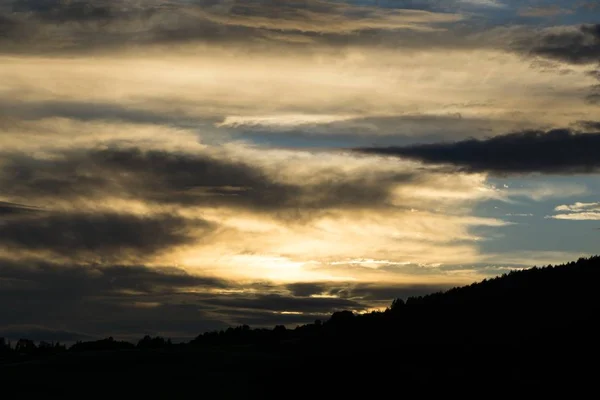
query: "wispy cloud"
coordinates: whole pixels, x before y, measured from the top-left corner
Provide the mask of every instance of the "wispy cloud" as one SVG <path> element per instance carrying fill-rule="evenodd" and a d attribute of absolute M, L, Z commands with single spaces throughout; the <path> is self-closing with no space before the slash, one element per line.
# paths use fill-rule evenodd
<path fill-rule="evenodd" d="M 12 52 L 54 52 L 68 51 L 85 52 L 91 49 L 114 49 L 140 46 L 196 43 L 258 43 L 267 40 L 274 40 L 288 45 L 310 43 L 312 40 L 297 40 L 299 32 L 305 38 L 319 40 L 318 35 L 327 34 L 338 38 L 358 32 L 380 32 L 402 30 L 427 32 L 445 30 L 442 25 L 459 21 L 463 18 L 460 14 L 440 13 L 416 9 L 383 9 L 371 6 L 332 1 L 306 0 L 301 2 L 241 1 L 147 1 L 143 3 L 99 0 L 65 2 L 52 0 L 44 2 L 32 1 L 19 1 L 0 9 L 0 19 L 3 25 L 3 34 L 0 40 L 0 49 Z"/>
<path fill-rule="evenodd" d="M 573 204 L 560 205 L 555 208 L 555 211 L 560 213 L 553 215 L 545 217 L 547 218 L 566 220 L 574 220 L 578 221 L 591 220 L 600 220 L 600 202 L 595 202 L 587 203 L 577 202 Z"/>
<path fill-rule="evenodd" d="M 551 5 L 547 6 L 532 6 L 526 7 L 519 9 L 518 14 L 525 17 L 535 17 L 539 18 L 554 17 L 558 15 L 567 14 L 571 14 L 575 11 L 568 9 L 562 8 L 557 5 Z"/>

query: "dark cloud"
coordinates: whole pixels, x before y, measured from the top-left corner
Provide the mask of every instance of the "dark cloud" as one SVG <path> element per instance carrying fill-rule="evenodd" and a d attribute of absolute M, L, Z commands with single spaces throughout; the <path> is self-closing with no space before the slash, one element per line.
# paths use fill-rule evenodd
<path fill-rule="evenodd" d="M 38 262 L 0 260 L 0 332 L 12 337 L 29 333 L 41 340 L 51 340 L 41 331 L 50 332 L 49 336 L 69 340 L 64 334 L 56 336 L 53 332 L 74 333 L 80 336 L 100 338 L 107 336 L 139 338 L 145 333 L 168 334 L 173 337 L 193 337 L 201 332 L 226 326 L 221 317 L 209 313 L 192 292 L 227 287 L 228 283 L 216 278 L 191 275 L 182 270 L 172 267 L 155 269 L 142 266 L 96 266 L 60 265 Z"/>
<path fill-rule="evenodd" d="M 6 38 L 10 35 L 16 33 L 19 27 L 19 23 L 12 18 L 8 16 L 0 14 L 0 38 Z"/>
<path fill-rule="evenodd" d="M 0 246 L 13 251 L 29 250 L 35 252 L 48 252 L 70 258 L 99 258 L 103 260 L 117 260 L 123 257 L 144 258 L 174 246 L 192 243 L 198 239 L 188 232 L 191 227 L 208 230 L 211 225 L 201 220 L 193 221 L 170 215 L 141 216 L 111 213 L 70 213 L 38 212 L 28 214 L 20 218 L 13 218 L 3 221 L 0 225 Z"/>
<path fill-rule="evenodd" d="M 188 154 L 164 151 L 144 151 L 137 148 L 112 148 L 92 151 L 70 151 L 52 158 L 38 159 L 22 154 L 6 154 L 3 168 L 0 172 L 0 184 L 7 189 L 4 195 L 34 199 L 56 199 L 100 198 L 110 195 L 159 203 L 198 206 L 235 207 L 273 212 L 291 212 L 300 213 L 312 210 L 316 211 L 331 208 L 366 207 L 372 208 L 386 206 L 391 195 L 391 188 L 398 184 L 417 181 L 423 176 L 417 171 L 406 173 L 383 172 L 358 175 L 342 175 L 334 171 L 326 172 L 321 182 L 310 184 L 302 182 L 284 183 L 274 180 L 259 168 L 243 162 L 214 157 L 206 154 Z"/>
<path fill-rule="evenodd" d="M 293 283 L 286 286 L 287 289 L 295 296 L 304 296 L 317 295 L 327 293 L 330 285 L 325 282 L 301 282 L 297 283 Z"/>
<path fill-rule="evenodd" d="M 124 2 L 115 0 L 78 0 L 66 1 L 17 0 L 0 3 L 0 51 L 23 53 L 84 52 L 116 48 L 194 43 L 231 44 L 247 49 L 252 46 L 263 49 L 278 45 L 278 51 L 295 51 L 299 48 L 310 48 L 316 44 L 343 48 L 347 46 L 387 46 L 404 49 L 439 48 L 508 48 L 512 38 L 519 52 L 530 52 L 541 56 L 587 62 L 597 50 L 595 25 L 583 25 L 579 31 L 537 34 L 527 26 L 495 27 L 491 24 L 482 24 L 481 18 L 468 18 L 476 4 L 457 0 L 439 1 L 428 0 L 394 1 L 391 8 L 378 8 L 371 4 L 346 3 L 334 1 L 305 0 L 301 1 L 241 0 L 226 2 L 213 0 Z M 413 13 L 420 10 L 437 13 L 422 16 L 424 22 L 399 23 L 398 19 L 390 18 L 394 13 Z M 456 25 L 450 13 L 463 13 L 464 20 Z M 415 30 L 415 26 L 421 28 L 441 28 L 429 31 Z"/>
<path fill-rule="evenodd" d="M 37 209 L 33 207 L 25 206 L 27 205 L 18 204 L 7 202 L 0 201 L 0 217 L 14 216 L 17 215 L 28 214 L 37 211 Z"/>
<path fill-rule="evenodd" d="M 76 197 L 88 197 L 119 193 L 121 197 L 139 197 L 161 202 L 209 204 L 219 205 L 238 201 L 239 196 L 250 202 L 260 202 L 260 194 L 265 196 L 265 202 L 269 201 L 269 190 L 274 191 L 274 196 L 285 196 L 285 191 L 278 188 L 269 187 L 269 182 L 259 171 L 241 163 L 223 161 L 204 155 L 195 156 L 164 151 L 143 151 L 136 148 L 129 149 L 110 149 L 64 153 L 59 159 L 36 159 L 23 155 L 13 155 L 10 161 L 5 163 L 1 179 L 14 185 L 10 193 L 18 196 L 71 198 Z"/>
<path fill-rule="evenodd" d="M 205 300 L 210 304 L 239 309 L 251 309 L 268 310 L 276 312 L 313 312 L 329 313 L 342 310 L 361 310 L 367 307 L 365 305 L 352 300 L 339 298 L 321 297 L 291 297 L 278 294 L 262 294 L 244 297 L 235 296 L 221 296 Z"/>
<path fill-rule="evenodd" d="M 411 285 L 403 284 L 392 285 L 378 284 L 357 284 L 349 292 L 353 298 L 359 298 L 363 301 L 382 301 L 389 304 L 394 299 L 399 298 L 406 299 L 409 297 L 419 296 L 440 291 L 448 290 L 453 287 L 452 285 L 434 284 L 415 284 Z"/>
<path fill-rule="evenodd" d="M 240 310 L 232 309 L 228 311 L 227 317 L 236 322 L 232 325 L 239 325 L 244 324 L 256 327 L 265 327 L 270 328 L 276 325 L 285 325 L 288 329 L 292 329 L 299 325 L 312 323 L 316 320 L 320 320 L 324 321 L 328 319 L 331 313 L 309 313 L 305 312 L 301 313 L 278 313 L 270 311 L 254 310 L 250 311 L 246 310 Z"/>
<path fill-rule="evenodd" d="M 18 0 L 7 6 L 0 8 L 0 19 L 3 27 L 0 33 L 0 47 L 5 51 L 43 53 L 57 51 L 86 51 L 96 48 L 122 47 L 131 44 L 152 44 L 176 41 L 184 42 L 192 40 L 217 41 L 223 38 L 234 39 L 239 35 L 231 29 L 220 30 L 219 25 L 190 12 L 196 7 L 205 7 L 208 1 L 198 1 L 195 5 L 184 2 L 170 2 L 150 1 L 139 3 L 116 0 L 86 0 L 80 1 L 42 0 Z"/>
<path fill-rule="evenodd" d="M 439 285 L 417 284 L 412 285 L 402 284 L 361 283 L 313 282 L 303 282 L 288 284 L 286 287 L 294 296 L 317 296 L 321 295 L 332 296 L 363 302 L 381 301 L 385 303 L 390 303 L 393 299 L 400 298 L 405 299 L 412 296 L 417 296 L 448 289 L 452 287 L 451 285 Z"/>
<path fill-rule="evenodd" d="M 578 123 L 584 129 L 590 131 L 596 132 L 600 132 L 600 122 L 596 121 L 582 121 Z"/>
<path fill-rule="evenodd" d="M 529 26 L 495 26 L 483 22 L 481 18 L 469 18 L 477 4 L 454 0 L 443 1 L 423 0 L 400 0 L 390 3 L 393 7 L 374 7 L 375 3 L 367 4 L 312 0 L 293 1 L 241 0 L 226 2 L 213 0 L 124 2 L 115 0 L 32 1 L 8 2 L 14 6 L 0 8 L 0 52 L 28 53 L 85 52 L 121 48 L 138 49 L 142 46 L 155 45 L 165 46 L 194 43 L 222 45 L 232 45 L 246 51 L 253 48 L 292 52 L 302 49 L 310 49 L 319 44 L 335 49 L 350 46 L 385 46 L 406 51 L 426 48 L 510 48 L 510 41 L 522 52 L 555 53 L 556 39 L 550 34 L 537 35 Z M 421 15 L 422 22 L 411 22 L 411 13 L 427 10 L 433 14 Z M 587 44 L 574 33 L 572 41 L 586 53 Z M 452 13 L 462 13 L 463 21 L 454 18 Z M 402 23 L 402 17 L 403 13 L 408 16 L 407 23 Z M 581 35 L 588 35 L 583 27 Z"/>
<path fill-rule="evenodd" d="M 307 0 L 290 2 L 263 0 L 222 2 L 213 0 L 124 2 L 115 0 L 101 0 L 69 1 L 51 0 L 45 1 L 28 0 L 9 2 L 10 6 L 0 7 L 0 18 L 5 21 L 0 32 L 0 46 L 4 51 L 27 52 L 78 51 L 135 45 L 183 43 L 195 42 L 252 44 L 262 46 L 276 42 L 289 46 L 301 46 L 316 42 L 337 45 L 352 43 L 377 44 L 381 43 L 381 35 L 396 30 L 386 19 L 388 14 L 400 11 L 388 9 L 387 13 L 372 7 L 359 6 L 332 1 Z M 413 10 L 431 10 L 431 2 L 405 2 L 395 7 Z M 433 17 L 430 24 L 436 25 L 447 19 Z M 400 30 L 411 31 L 411 27 L 403 26 Z M 424 21 L 415 25 L 428 26 L 428 22 Z M 303 36 L 304 40 L 297 40 L 298 35 Z"/>
<path fill-rule="evenodd" d="M 225 328 L 232 325 L 249 324 L 256 327 L 286 324 L 292 328 L 298 324 L 326 318 L 331 312 L 346 309 L 358 311 L 368 308 L 368 304 L 356 300 L 339 298 L 320 298 L 282 294 L 286 288 L 273 285 L 261 284 L 265 292 L 259 295 L 243 291 L 247 287 L 240 284 L 211 277 L 193 275 L 175 267 L 150 268 L 145 266 L 77 265 L 58 265 L 44 262 L 0 260 L 0 334 L 11 338 L 28 337 L 39 340 L 55 340 L 70 341 L 82 338 L 99 338 L 109 336 L 135 340 L 146 334 L 161 335 L 188 340 L 205 331 Z M 256 285 L 250 284 L 249 288 L 255 291 Z"/>
<path fill-rule="evenodd" d="M 600 166 L 598 154 L 600 150 L 600 133 L 584 133 L 563 129 L 546 131 L 530 131 L 507 134 L 481 140 L 473 139 L 455 142 L 417 145 L 401 147 L 367 148 L 357 149 L 358 152 L 415 159 L 427 163 L 448 164 L 468 172 L 488 172 L 496 174 L 551 173 L 564 174 L 597 172 Z"/>
<path fill-rule="evenodd" d="M 534 39 L 529 50 L 531 54 L 576 64 L 593 63 L 600 62 L 600 23 L 593 25 L 583 25 L 575 30 L 546 31 L 538 37 Z"/>
<path fill-rule="evenodd" d="M 0 117 L 5 116 L 11 119 L 38 120 L 46 118 L 59 117 L 82 121 L 94 121 L 98 120 L 111 121 L 121 121 L 130 123 L 174 125 L 178 126 L 195 124 L 197 126 L 200 121 L 180 115 L 173 115 L 173 113 L 159 113 L 137 108 L 108 103 L 68 101 L 19 102 L 11 99 L 0 99 Z M 210 122 L 217 122 L 216 118 Z"/>
<path fill-rule="evenodd" d="M 0 266 L 2 281 L 2 293 L 33 292 L 37 291 L 50 292 L 58 298 L 62 296 L 70 297 L 74 295 L 83 296 L 94 296 L 100 293 L 107 296 L 118 295 L 129 292 L 160 295 L 176 293 L 187 288 L 227 288 L 230 284 L 221 279 L 210 277 L 192 275 L 181 269 L 173 267 L 156 267 L 152 268 L 141 265 L 124 266 L 120 265 L 60 265 L 44 262 L 22 260 L 18 262 L 0 259 Z"/>
<path fill-rule="evenodd" d="M 91 21 L 102 21 L 114 18 L 114 14 L 115 8 L 111 7 L 109 2 L 75 1 L 70 2 L 59 0 L 47 0 L 43 1 L 37 0 L 20 0 L 13 3 L 12 7 L 12 11 L 16 13 L 22 12 L 31 13 L 42 19 L 46 19 L 55 22 L 59 22 L 76 21 L 80 22 Z"/>
<path fill-rule="evenodd" d="M 592 85 L 590 92 L 586 97 L 586 99 L 589 103 L 594 104 L 600 104 L 600 85 L 594 85 L 593 87 Z"/>
<path fill-rule="evenodd" d="M 600 81 L 600 70 L 591 70 L 593 71 L 588 71 L 587 74 L 588 75 Z"/>
<path fill-rule="evenodd" d="M 428 293 L 447 288 L 443 285 L 405 285 L 344 282 L 326 282 L 298 283 L 282 286 L 267 282 L 242 284 L 209 276 L 195 275 L 175 267 L 149 267 L 142 265 L 87 265 L 69 264 L 59 265 L 48 262 L 0 259 L 0 335 L 16 340 L 21 337 L 47 341 L 51 340 L 70 341 L 95 339 L 109 336 L 134 341 L 146 334 L 167 336 L 179 340 L 188 340 L 206 331 L 244 324 L 256 327 L 271 327 L 277 324 L 284 324 L 290 328 L 319 319 L 324 320 L 333 312 L 341 310 L 363 311 L 373 306 L 386 307 L 392 299 Z"/>

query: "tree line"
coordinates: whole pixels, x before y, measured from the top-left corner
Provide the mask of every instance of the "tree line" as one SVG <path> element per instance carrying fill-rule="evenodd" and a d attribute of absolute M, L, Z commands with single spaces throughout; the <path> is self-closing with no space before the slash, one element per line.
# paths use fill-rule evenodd
<path fill-rule="evenodd" d="M 60 343 L 42 341 L 37 344 L 28 339 L 21 339 L 13 343 L 0 337 L 0 359 L 7 360 L 42 357 L 47 355 L 96 351 L 134 351 L 157 350 L 184 351 L 200 348 L 243 346 L 253 346 L 266 349 L 276 347 L 331 346 L 351 343 L 356 346 L 401 345 L 408 343 L 426 343 L 440 345 L 475 344 L 493 341 L 520 340 L 543 341 L 550 331 L 572 340 L 597 333 L 594 317 L 600 309 L 597 286 L 600 281 L 600 255 L 556 266 L 535 267 L 524 270 L 514 270 L 497 277 L 469 285 L 427 295 L 394 300 L 386 310 L 354 315 L 351 311 L 339 311 L 332 314 L 329 319 L 288 329 L 282 324 L 271 329 L 263 328 L 253 329 L 247 325 L 203 333 L 187 343 L 174 343 L 168 338 L 147 335 L 135 343 L 108 338 L 94 341 L 79 341 L 68 347 Z"/>

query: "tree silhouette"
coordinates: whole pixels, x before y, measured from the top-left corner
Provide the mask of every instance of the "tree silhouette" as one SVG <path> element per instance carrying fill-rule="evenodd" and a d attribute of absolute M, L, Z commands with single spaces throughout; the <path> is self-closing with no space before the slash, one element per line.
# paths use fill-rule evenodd
<path fill-rule="evenodd" d="M 174 344 L 164 337 L 146 335 L 134 344 L 109 337 L 101 340 L 75 343 L 66 351 L 75 366 L 89 358 L 95 369 L 100 362 L 107 371 L 123 365 L 124 377 L 132 373 L 148 381 L 154 370 L 162 372 L 151 383 L 177 381 L 180 376 L 206 377 L 205 385 L 215 385 L 240 395 L 249 394 L 252 387 L 265 382 L 280 382 L 298 390 L 298 382 L 319 382 L 337 369 L 349 374 L 359 371 L 358 376 L 367 376 L 373 369 L 381 379 L 369 389 L 380 387 L 403 387 L 412 381 L 421 389 L 434 384 L 443 387 L 460 382 L 486 382 L 495 377 L 503 377 L 502 385 L 562 381 L 569 382 L 594 381 L 598 369 L 593 362 L 600 356 L 600 349 L 597 338 L 600 333 L 595 320 L 600 308 L 597 285 L 600 280 L 600 257 L 590 257 L 558 266 L 547 266 L 509 272 L 498 277 L 437 293 L 394 300 L 385 311 L 355 314 L 350 311 L 335 311 L 329 319 L 288 329 L 285 325 L 275 325 L 273 329 L 255 328 L 244 325 L 200 334 L 188 343 Z M 5 340 L 0 339 L 0 364 L 46 357 L 50 361 L 64 345 L 20 339 L 13 350 Z M 335 385 L 336 397 L 354 385 Z M 79 359 L 80 352 L 90 355 Z M 391 362 L 395 368 L 386 369 Z M 170 387 L 168 393 L 180 386 Z"/>

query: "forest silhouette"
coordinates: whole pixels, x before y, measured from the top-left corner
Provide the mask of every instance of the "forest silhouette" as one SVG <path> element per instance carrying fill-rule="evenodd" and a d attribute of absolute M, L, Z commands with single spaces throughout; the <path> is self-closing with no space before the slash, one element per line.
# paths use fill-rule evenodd
<path fill-rule="evenodd" d="M 436 389 L 487 384 L 516 389 L 550 386 L 557 383 L 579 386 L 597 379 L 600 330 L 597 326 L 600 304 L 597 288 L 600 276 L 600 257 L 596 256 L 557 266 L 536 267 L 507 273 L 501 276 L 466 286 L 422 296 L 394 300 L 385 311 L 357 314 L 347 311 L 334 312 L 329 319 L 289 329 L 282 325 L 269 329 L 253 329 L 246 325 L 201 334 L 187 343 L 173 343 L 167 338 L 145 336 L 136 343 L 107 339 L 76 343 L 69 347 L 58 343 L 41 342 L 37 344 L 25 338 L 12 343 L 0 338 L 0 378 L 20 383 L 28 390 L 67 391 L 71 382 L 93 385 L 101 381 L 122 385 L 135 385 L 140 393 L 182 393 L 195 389 L 225 397 L 244 395 L 264 397 L 275 388 L 285 388 L 291 393 L 310 393 L 318 382 L 326 381 L 335 385 L 336 395 L 351 394 L 359 388 L 383 391 L 396 385 L 425 392 Z M 337 378 L 348 382 L 335 384 Z M 375 378 L 378 384 L 369 384 Z"/>

